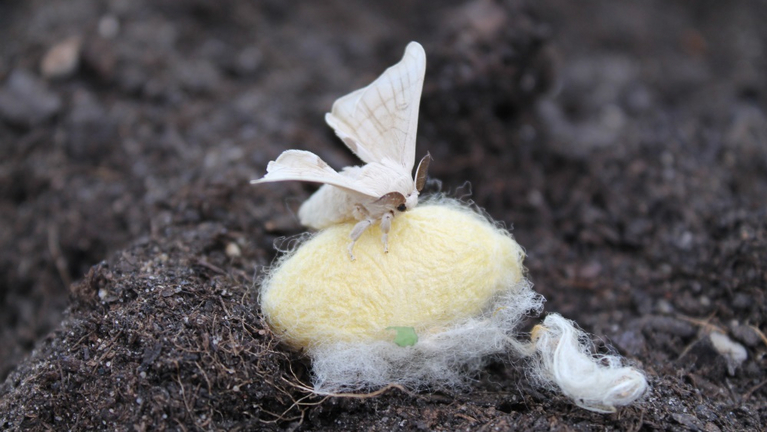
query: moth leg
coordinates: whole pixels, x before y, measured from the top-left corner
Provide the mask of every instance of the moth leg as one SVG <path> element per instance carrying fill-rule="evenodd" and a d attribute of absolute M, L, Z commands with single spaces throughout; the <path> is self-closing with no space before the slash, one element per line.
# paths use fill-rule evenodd
<path fill-rule="evenodd" d="M 352 230 L 350 236 L 352 241 L 348 247 L 348 252 L 351 260 L 354 261 L 355 257 L 353 253 L 353 248 L 356 242 L 361 236 L 367 228 L 373 224 L 374 220 L 370 219 L 366 219 L 357 223 Z"/>
<path fill-rule="evenodd" d="M 381 219 L 380 228 L 382 232 L 382 241 L 384 248 L 384 252 L 388 254 L 388 234 L 390 230 L 393 217 L 394 217 L 392 212 L 388 212 L 383 215 Z"/>

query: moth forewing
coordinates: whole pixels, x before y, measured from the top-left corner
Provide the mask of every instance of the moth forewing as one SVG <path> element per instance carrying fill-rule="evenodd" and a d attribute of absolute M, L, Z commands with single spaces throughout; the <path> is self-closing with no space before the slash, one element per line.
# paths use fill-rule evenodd
<path fill-rule="evenodd" d="M 402 59 L 396 64 L 390 67 L 371 84 L 338 99 L 333 105 L 330 113 L 326 114 L 326 122 L 352 151 L 366 163 L 380 162 L 387 158 L 396 162 L 410 173 L 415 161 L 415 145 L 419 107 L 425 73 L 426 59 L 423 47 L 416 42 L 410 42 L 407 47 Z"/>
<path fill-rule="evenodd" d="M 274 161 L 268 162 L 266 175 L 260 179 L 251 181 L 251 184 L 255 184 L 268 182 L 289 181 L 293 180 L 313 182 L 328 184 L 344 189 L 350 192 L 373 197 L 381 196 L 373 189 L 369 188 L 362 182 L 356 182 L 350 177 L 337 172 L 318 156 L 312 152 L 300 150 L 286 150 Z"/>

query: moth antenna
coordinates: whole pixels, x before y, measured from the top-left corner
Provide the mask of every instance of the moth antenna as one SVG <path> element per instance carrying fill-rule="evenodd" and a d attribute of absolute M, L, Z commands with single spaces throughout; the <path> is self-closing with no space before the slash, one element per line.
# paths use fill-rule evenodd
<path fill-rule="evenodd" d="M 415 180 L 416 189 L 419 193 L 423 188 L 427 179 L 428 170 L 430 162 L 432 159 L 429 152 L 421 159 L 417 168 Z"/>

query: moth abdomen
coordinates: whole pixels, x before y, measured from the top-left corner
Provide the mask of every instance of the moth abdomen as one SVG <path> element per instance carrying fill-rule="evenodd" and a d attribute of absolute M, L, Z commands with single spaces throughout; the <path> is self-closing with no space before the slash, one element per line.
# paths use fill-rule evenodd
<path fill-rule="evenodd" d="M 353 197 L 348 193 L 334 186 L 326 184 L 322 186 L 303 203 L 299 209 L 298 213 L 299 219 L 301 224 L 312 229 L 319 230 L 340 223 L 355 219 L 353 212 L 355 204 Z"/>

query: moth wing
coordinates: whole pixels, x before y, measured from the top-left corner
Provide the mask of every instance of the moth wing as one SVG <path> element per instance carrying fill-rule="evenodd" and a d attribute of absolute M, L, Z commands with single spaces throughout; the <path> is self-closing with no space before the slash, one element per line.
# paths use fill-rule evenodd
<path fill-rule="evenodd" d="M 251 184 L 284 181 L 302 181 L 322 183 L 332 185 L 353 193 L 361 194 L 369 197 L 378 198 L 379 194 L 367 187 L 364 183 L 342 175 L 332 168 L 318 156 L 312 152 L 300 150 L 286 150 L 275 161 L 271 161 L 267 166 L 267 173 L 260 179 L 251 181 Z"/>
<path fill-rule="evenodd" d="M 325 121 L 352 151 L 366 163 L 381 162 L 385 159 L 389 159 L 401 165 L 409 174 L 414 165 L 419 106 L 424 79 L 426 62 L 425 53 L 422 46 L 415 41 L 407 45 L 402 61 L 389 68 L 371 84 L 336 100 L 332 107 L 331 112 L 326 114 Z"/>

